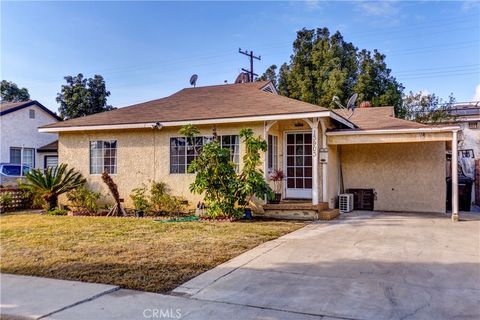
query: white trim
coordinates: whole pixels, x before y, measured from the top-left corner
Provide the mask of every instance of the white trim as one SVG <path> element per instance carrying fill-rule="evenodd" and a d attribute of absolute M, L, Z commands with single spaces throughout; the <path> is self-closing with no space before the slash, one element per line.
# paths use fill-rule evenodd
<path fill-rule="evenodd" d="M 134 129 L 151 128 L 156 125 L 160 124 L 161 127 L 183 126 L 189 124 L 195 125 L 229 123 L 250 122 L 274 120 L 284 120 L 299 119 L 319 117 L 330 117 L 354 129 L 354 125 L 345 119 L 330 111 L 320 111 L 316 112 L 296 113 L 273 115 L 255 116 L 211 119 L 197 120 L 174 121 L 168 122 L 153 122 L 149 123 L 127 124 L 104 125 L 82 126 L 38 128 L 39 132 L 57 132 L 80 131 L 106 130 L 125 129 Z"/>
<path fill-rule="evenodd" d="M 442 132 L 446 132 L 459 131 L 460 127 L 456 126 L 452 127 L 430 127 L 426 128 L 404 129 L 391 129 L 369 130 L 364 130 L 342 131 L 335 131 L 326 133 L 327 136 L 362 135 L 390 134 L 407 133 L 417 133 Z"/>
<path fill-rule="evenodd" d="M 285 174 L 284 192 L 285 198 L 309 199 L 312 199 L 313 194 L 313 171 L 312 174 L 312 189 L 298 188 L 290 188 L 290 192 L 288 187 L 287 161 L 288 156 L 287 147 L 287 134 L 302 133 L 310 133 L 313 131 L 303 130 L 297 130 L 299 131 L 292 130 L 288 130 L 283 132 L 283 155 L 284 153 L 283 160 L 283 170 Z M 314 159 L 312 156 L 312 171 L 313 169 L 313 163 Z"/>
<path fill-rule="evenodd" d="M 459 209 L 458 200 L 458 135 L 457 131 L 452 131 L 452 142 L 451 173 L 451 179 L 452 177 L 451 186 L 452 190 L 451 197 L 452 195 L 451 203 L 452 215 L 451 217 L 453 221 L 458 221 L 458 207 Z"/>

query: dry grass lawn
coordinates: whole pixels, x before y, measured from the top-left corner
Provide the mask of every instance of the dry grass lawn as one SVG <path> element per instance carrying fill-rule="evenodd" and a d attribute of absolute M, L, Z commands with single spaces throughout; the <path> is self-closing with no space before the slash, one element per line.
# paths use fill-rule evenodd
<path fill-rule="evenodd" d="M 247 223 L 207 222 L 157 223 L 146 219 L 91 217 L 48 216 L 36 214 L 17 214 L 6 214 L 0 217 L 1 258 L 0 263 L 1 272 L 119 285 L 124 288 L 155 292 L 165 292 L 171 290 L 182 283 L 262 243 L 302 227 L 302 222 L 259 221 Z"/>

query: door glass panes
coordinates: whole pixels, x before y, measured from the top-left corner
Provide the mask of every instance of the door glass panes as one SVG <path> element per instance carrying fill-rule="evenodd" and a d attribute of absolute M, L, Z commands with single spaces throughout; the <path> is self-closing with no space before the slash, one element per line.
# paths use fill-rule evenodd
<path fill-rule="evenodd" d="M 287 136 L 287 166 L 286 170 L 287 178 L 287 188 L 309 189 L 312 188 L 312 137 L 311 133 L 289 133 Z"/>

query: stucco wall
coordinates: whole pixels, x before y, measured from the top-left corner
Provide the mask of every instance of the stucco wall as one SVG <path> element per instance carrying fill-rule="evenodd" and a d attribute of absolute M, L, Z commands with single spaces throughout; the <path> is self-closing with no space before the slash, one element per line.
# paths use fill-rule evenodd
<path fill-rule="evenodd" d="M 132 189 L 139 187 L 143 184 L 149 185 L 152 180 L 167 182 L 171 190 L 171 194 L 185 197 L 193 208 L 202 197 L 198 195 L 192 195 L 189 191 L 189 187 L 194 179 L 194 174 L 170 174 L 169 163 L 169 141 L 170 137 L 182 136 L 178 133 L 179 127 L 166 127 L 159 130 L 146 129 L 148 130 L 89 131 L 70 133 L 59 133 L 59 162 L 66 163 L 80 171 L 87 178 L 89 186 L 107 196 L 103 201 L 108 202 L 113 202 L 102 180 L 100 175 L 93 175 L 89 173 L 89 141 L 96 140 L 117 140 L 117 174 L 112 176 L 119 189 L 120 195 L 125 201 L 126 207 L 133 207 L 129 194 Z M 263 123 L 251 123 L 245 124 L 216 125 L 218 135 L 231 135 L 238 134 L 241 129 L 247 127 L 253 129 L 256 135 L 263 136 Z M 212 135 L 212 126 L 200 126 L 201 135 Z M 240 144 L 240 165 L 244 152 L 244 145 Z"/>
<path fill-rule="evenodd" d="M 445 142 L 424 142 L 418 143 L 367 144 L 357 145 L 345 145 L 341 146 L 340 156 L 345 190 L 349 188 L 374 188 L 376 192 L 375 210 L 395 211 L 430 212 L 445 212 L 446 208 Z"/>
<path fill-rule="evenodd" d="M 56 140 L 57 138 L 57 134 L 45 133 L 38 133 L 38 127 L 57 122 L 57 120 L 37 106 L 32 106 L 1 116 L 0 119 L 1 135 L 0 154 L 0 162 L 10 162 L 10 147 L 21 147 L 37 149 Z M 41 158 L 37 152 L 35 158 L 36 167 L 43 167 L 42 156 Z M 29 109 L 35 109 L 35 119 L 29 119 Z"/>

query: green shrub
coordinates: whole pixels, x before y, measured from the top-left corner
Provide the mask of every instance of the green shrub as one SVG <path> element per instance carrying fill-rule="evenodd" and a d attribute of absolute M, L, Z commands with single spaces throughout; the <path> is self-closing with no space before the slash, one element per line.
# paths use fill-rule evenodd
<path fill-rule="evenodd" d="M 146 192 L 147 194 L 147 189 L 145 185 L 142 185 L 142 187 L 133 189 L 130 195 L 130 197 L 132 200 L 137 211 L 147 213 L 150 211 L 150 204 L 147 197 Z"/>
<path fill-rule="evenodd" d="M 188 203 L 184 198 L 170 195 L 169 193 L 169 189 L 166 183 L 153 181 L 148 194 L 148 190 L 144 184 L 142 187 L 133 189 L 130 196 L 134 204 L 135 210 L 144 212 L 146 215 L 169 214 L 177 214 L 185 210 L 188 204 Z"/>
<path fill-rule="evenodd" d="M 67 198 L 70 202 L 72 207 L 73 207 L 78 211 L 82 211 L 95 212 L 98 210 L 98 206 L 97 202 L 101 197 L 101 193 L 93 191 L 89 189 L 84 185 L 83 185 L 67 193 Z"/>
<path fill-rule="evenodd" d="M 47 214 L 50 215 L 59 216 L 63 216 L 67 215 L 68 211 L 63 209 L 55 208 L 55 209 L 47 211 Z"/>
<path fill-rule="evenodd" d="M 7 207 L 11 206 L 13 202 L 13 197 L 10 193 L 2 192 L 0 195 L 0 206 L 4 208 Z"/>
<path fill-rule="evenodd" d="M 246 150 L 243 160 L 243 168 L 241 172 L 237 174 L 235 170 L 235 166 L 231 159 L 230 150 L 222 147 L 214 132 L 214 140 L 203 146 L 201 151 L 197 158 L 190 164 L 189 171 L 196 174 L 195 180 L 190 186 L 190 192 L 198 194 L 204 194 L 207 215 L 213 218 L 225 217 L 230 217 L 239 218 L 243 213 L 245 208 L 254 196 L 261 199 L 272 196 L 273 192 L 264 178 L 262 170 L 258 169 L 261 164 L 260 151 L 267 152 L 267 143 L 259 137 L 255 137 L 252 129 L 242 129 L 239 134 L 245 144 Z M 181 128 L 180 133 L 189 137 L 198 132 L 190 126 Z"/>
<path fill-rule="evenodd" d="M 49 211 L 57 207 L 58 201 L 58 197 L 62 194 L 66 193 L 85 184 L 86 180 L 82 175 L 73 168 L 68 168 L 67 164 L 61 164 L 55 168 L 48 168 L 43 171 L 39 169 L 33 169 L 25 175 L 26 180 L 24 186 L 24 188 L 36 194 L 38 194 L 44 199 L 46 206 L 46 210 Z"/>

